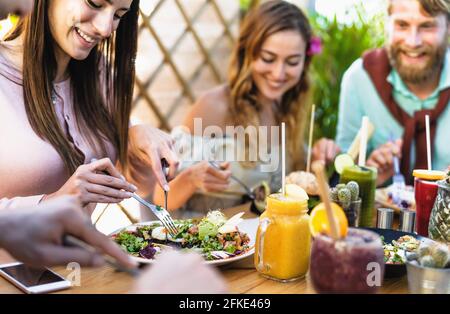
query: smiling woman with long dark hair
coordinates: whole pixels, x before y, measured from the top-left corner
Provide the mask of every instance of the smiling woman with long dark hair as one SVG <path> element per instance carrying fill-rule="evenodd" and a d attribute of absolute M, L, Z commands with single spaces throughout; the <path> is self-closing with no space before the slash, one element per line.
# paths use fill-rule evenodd
<path fill-rule="evenodd" d="M 171 166 L 171 174 L 175 172 L 176 160 L 172 151 L 170 137 L 156 129 L 143 125 L 128 127 L 133 93 L 138 30 L 139 0 L 37 0 L 31 14 L 20 20 L 17 26 L 0 43 L 0 143 L 0 198 L 4 198 L 0 207 L 13 207 L 20 203 L 33 204 L 61 194 L 76 194 L 84 206 L 101 202 L 119 202 L 136 191 L 136 187 L 127 181 L 114 166 L 117 161 L 123 171 L 150 166 L 159 183 L 164 186 L 166 182 L 161 170 L 160 159 L 165 157 Z"/>

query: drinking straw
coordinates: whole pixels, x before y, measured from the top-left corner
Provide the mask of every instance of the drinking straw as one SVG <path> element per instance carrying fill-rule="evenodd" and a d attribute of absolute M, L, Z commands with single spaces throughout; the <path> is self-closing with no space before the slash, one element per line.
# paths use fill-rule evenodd
<path fill-rule="evenodd" d="M 328 220 L 330 224 L 331 232 L 331 237 L 335 240 L 339 240 L 339 234 L 335 216 L 332 210 L 329 194 L 329 188 L 325 174 L 324 165 L 322 161 L 315 161 L 312 166 L 313 170 L 316 175 L 318 186 L 321 199 L 325 206 L 326 211 Z"/>
<path fill-rule="evenodd" d="M 361 130 L 359 130 L 352 143 L 347 152 L 347 154 L 351 156 L 355 162 L 359 154 L 360 144 L 361 134 Z M 368 142 L 373 135 L 375 129 L 373 124 L 369 121 L 368 126 L 367 140 Z"/>
<path fill-rule="evenodd" d="M 432 169 L 431 153 L 430 134 L 430 119 L 429 115 L 426 115 L 425 118 L 426 132 L 427 150 L 427 156 L 428 170 L 431 171 Z"/>
<path fill-rule="evenodd" d="M 312 107 L 311 117 L 309 133 L 308 154 L 307 152 L 307 166 L 306 170 L 308 173 L 310 172 L 311 160 L 312 140 L 313 138 L 313 134 L 315 115 L 315 104 L 313 104 Z"/>
<path fill-rule="evenodd" d="M 285 160 L 285 124 L 283 121 L 281 128 L 282 149 L 282 194 L 283 196 L 286 195 L 285 184 L 286 186 L 286 181 Z"/>
<path fill-rule="evenodd" d="M 360 146 L 359 154 L 359 158 L 358 165 L 362 167 L 364 167 L 365 166 L 366 158 L 367 145 L 368 131 L 368 126 L 369 120 L 367 116 L 362 117 L 361 133 Z"/>

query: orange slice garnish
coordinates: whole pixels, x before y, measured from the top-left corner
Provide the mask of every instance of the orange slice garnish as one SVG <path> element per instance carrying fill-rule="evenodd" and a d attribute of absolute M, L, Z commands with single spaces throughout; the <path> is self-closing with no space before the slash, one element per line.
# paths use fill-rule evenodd
<path fill-rule="evenodd" d="M 331 236 L 331 229 L 326 210 L 325 206 L 322 202 L 312 210 L 310 216 L 309 225 L 310 231 L 313 237 L 319 234 L 326 234 Z M 338 204 L 332 202 L 331 204 L 332 210 L 338 226 L 339 237 L 343 238 L 347 235 L 348 229 L 348 221 L 344 211 Z"/>
<path fill-rule="evenodd" d="M 441 180 L 445 179 L 446 175 L 446 173 L 442 171 L 432 170 L 419 169 L 415 169 L 413 172 L 413 176 L 420 179 L 429 180 Z"/>

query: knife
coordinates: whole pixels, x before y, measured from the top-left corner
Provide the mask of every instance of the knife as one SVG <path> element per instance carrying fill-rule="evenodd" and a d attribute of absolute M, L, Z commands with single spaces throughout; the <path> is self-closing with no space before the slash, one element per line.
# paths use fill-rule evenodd
<path fill-rule="evenodd" d="M 70 247 L 75 247 L 83 249 L 89 252 L 94 253 L 101 254 L 107 264 L 108 264 L 117 270 L 128 274 L 133 277 L 137 277 L 140 273 L 137 268 L 128 269 L 119 264 L 117 260 L 111 256 L 100 253 L 98 250 L 89 244 L 71 235 L 65 235 L 63 238 L 63 245 Z"/>
<path fill-rule="evenodd" d="M 162 158 L 161 161 L 163 171 L 166 178 L 167 180 L 169 173 L 169 165 L 166 159 L 164 158 Z M 164 200 L 165 204 L 164 208 L 167 209 L 168 201 L 168 191 L 164 190 L 165 202 Z"/>

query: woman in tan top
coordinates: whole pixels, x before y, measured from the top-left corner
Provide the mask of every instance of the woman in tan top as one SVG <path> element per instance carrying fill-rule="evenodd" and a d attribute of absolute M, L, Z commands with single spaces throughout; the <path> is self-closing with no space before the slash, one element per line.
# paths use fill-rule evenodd
<path fill-rule="evenodd" d="M 167 189 L 167 182 L 161 168 L 160 158 L 166 158 L 171 167 L 169 177 L 174 174 L 177 164 L 176 158 L 172 151 L 172 140 L 165 133 L 145 125 L 128 126 L 133 92 L 138 28 L 139 0 L 73 0 L 69 2 L 61 0 L 36 0 L 31 14 L 20 20 L 17 26 L 0 44 L 0 208 L 34 205 L 43 200 L 66 194 L 76 195 L 84 207 L 92 208 L 95 203 L 120 202 L 138 189 L 124 178 L 115 165 L 145 194 L 156 181 Z"/>
<path fill-rule="evenodd" d="M 310 83 L 308 77 L 308 71 L 312 58 L 311 47 L 312 31 L 308 19 L 298 7 L 285 1 L 268 1 L 249 13 L 242 25 L 236 47 L 232 55 L 227 84 L 219 86 L 206 92 L 194 105 L 184 122 L 184 126 L 195 138 L 204 134 L 206 128 L 214 127 L 228 138 L 234 139 L 234 135 L 227 132 L 228 126 L 261 127 L 271 128 L 280 126 L 282 122 L 286 122 L 288 170 L 303 168 L 305 164 L 303 139 L 310 106 Z M 177 208 L 188 202 L 189 210 L 207 211 L 223 204 L 230 206 L 236 205 L 241 201 L 241 197 L 234 198 L 234 202 L 224 202 L 225 198 L 231 199 L 230 194 L 238 192 L 242 195 L 246 191 L 230 178 L 231 172 L 250 187 L 266 180 L 274 191 L 281 187 L 281 166 L 275 171 L 265 173 L 260 168 L 261 162 L 255 162 L 246 158 L 243 162 L 226 159 L 226 163 L 216 163 L 223 169 L 219 170 L 207 161 L 192 163 L 182 171 L 170 184 L 169 208 Z M 325 159 L 324 152 L 339 150 L 330 140 L 322 139 L 315 146 L 314 159 Z M 269 130 L 268 138 L 268 148 L 274 152 L 278 151 Z M 162 203 L 163 194 L 161 189 L 157 188 L 154 197 L 155 203 Z M 195 119 L 201 119 L 202 127 L 196 130 Z M 249 137 L 255 141 L 261 136 L 261 132 Z M 273 135 L 276 143 L 280 143 L 278 133 Z M 204 142 L 222 140 L 205 138 Z M 180 158 L 182 167 L 185 163 L 184 158 Z"/>

